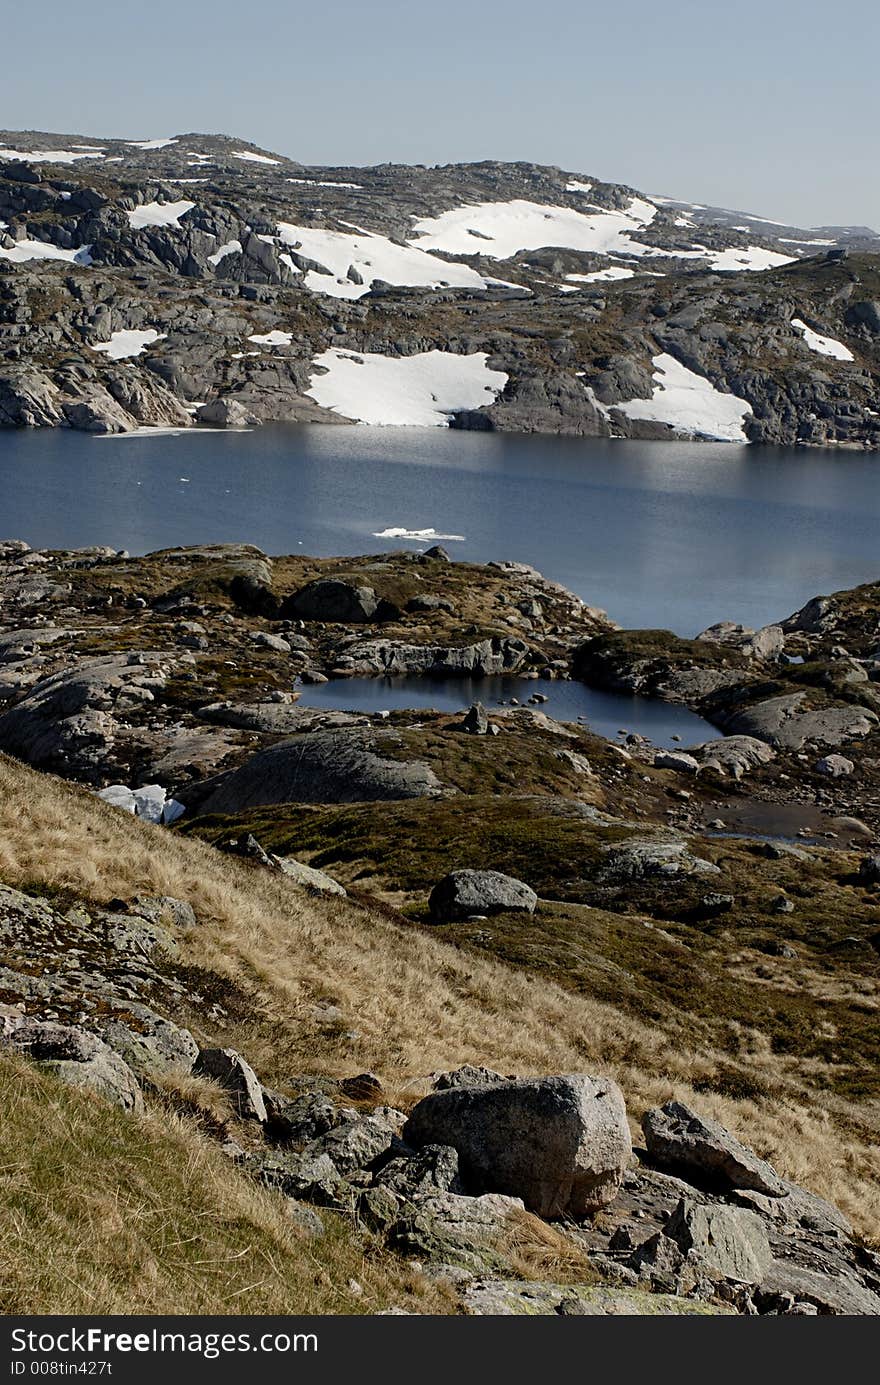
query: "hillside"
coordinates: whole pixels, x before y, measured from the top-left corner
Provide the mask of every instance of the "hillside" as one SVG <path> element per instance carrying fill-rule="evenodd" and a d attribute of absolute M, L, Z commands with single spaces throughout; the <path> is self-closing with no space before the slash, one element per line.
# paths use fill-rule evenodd
<path fill-rule="evenodd" d="M 487 163 L 438 167 L 309 168 L 225 136 L 188 135 L 136 142 L 8 131 L 0 133 L 0 426 L 65 426 L 112 433 L 144 426 L 225 426 L 273 420 L 433 425 L 620 437 L 706 437 L 737 441 L 844 445 L 876 449 L 880 440 L 880 239 L 867 228 L 805 229 L 643 193 L 584 174 L 528 164 Z"/>
<path fill-rule="evenodd" d="M 16 1236 L 4 1249 L 11 1307 L 82 1311 L 91 1293 L 107 1311 L 159 1311 L 170 1302 L 220 1311 L 711 1312 L 880 1312 L 877 1031 L 878 946 L 876 584 L 823 598 L 758 633 L 722 624 L 689 641 L 662 631 L 626 631 L 521 564 L 453 564 L 441 550 L 350 559 L 271 558 L 244 544 L 168 551 L 138 559 L 106 549 L 39 553 L 12 541 L 0 545 L 0 1068 L 14 1176 L 0 1186 Z M 408 1123 L 429 1105 L 532 1098 L 567 1073 L 615 1080 L 622 1094 L 610 1191 L 589 1207 L 557 1206 L 496 1167 L 479 1173 L 454 1122 L 425 1138 Z M 356 714 L 304 705 L 308 682 L 387 671 L 517 672 L 521 697 L 487 709 Z M 663 750 L 634 732 L 613 742 L 552 716 L 559 687 L 573 678 L 691 705 L 727 732 L 700 745 Z M 114 1204 L 122 1241 L 97 1266 L 80 1233 Z M 565 1182 L 565 1155 L 543 1150 L 553 1187 Z M 37 1235 L 46 1202 L 52 1205 L 53 1239 Z M 711 1250 L 723 1230 L 732 1260 Z"/>

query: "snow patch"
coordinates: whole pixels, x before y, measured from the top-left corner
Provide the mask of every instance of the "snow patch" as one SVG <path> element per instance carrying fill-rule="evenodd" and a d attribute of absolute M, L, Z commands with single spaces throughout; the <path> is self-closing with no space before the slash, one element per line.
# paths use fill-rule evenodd
<path fill-rule="evenodd" d="M 326 373 L 313 373 L 306 394 L 333 412 L 356 421 L 376 425 L 427 427 L 448 425 L 452 412 L 464 409 L 475 409 L 491 404 L 507 383 L 507 373 L 488 369 L 486 352 L 463 355 L 435 350 L 407 357 L 390 357 L 375 353 L 353 353 L 332 348 L 313 358 L 312 366 Z"/>
<path fill-rule="evenodd" d="M 654 421 L 670 425 L 680 433 L 718 441 L 748 442 L 743 425 L 751 410 L 749 404 L 739 397 L 719 391 L 708 379 L 690 370 L 667 352 L 653 358 L 655 387 L 651 399 L 636 399 L 610 406 L 632 419 Z"/>
<path fill-rule="evenodd" d="M 221 261 L 229 255 L 242 252 L 242 244 L 237 240 L 233 240 L 222 245 L 211 255 L 207 257 L 209 263 L 216 267 Z"/>
<path fill-rule="evenodd" d="M 593 184 L 589 182 L 584 182 L 577 180 L 571 180 L 565 186 L 565 192 L 583 193 L 585 194 L 591 192 L 593 188 Z"/>
<path fill-rule="evenodd" d="M 657 208 L 640 198 L 632 198 L 626 211 L 598 211 L 588 214 L 568 208 L 536 203 L 520 199 L 462 206 L 433 217 L 416 221 L 413 228 L 417 238 L 409 242 L 420 249 L 458 255 L 482 255 L 506 260 L 520 251 L 554 246 L 606 254 L 614 250 L 643 255 L 649 248 L 631 240 L 633 233 L 648 225 L 656 214 Z"/>
<path fill-rule="evenodd" d="M 114 331 L 107 342 L 94 344 L 91 348 L 93 351 L 105 353 L 110 359 L 116 360 L 132 358 L 141 355 L 147 347 L 159 340 L 165 339 L 165 334 L 161 334 L 154 329 L 139 330 L 130 329 Z"/>
<path fill-rule="evenodd" d="M 626 279 L 634 276 L 635 270 L 621 266 L 612 266 L 605 269 L 585 274 L 570 273 L 565 276 L 567 281 L 574 283 L 587 283 L 618 280 Z"/>
<path fill-rule="evenodd" d="M 232 157 L 236 158 L 242 161 L 264 165 L 279 166 L 281 161 L 270 157 L 249 151 L 234 151 Z"/>
<path fill-rule="evenodd" d="M 304 283 L 309 290 L 340 298 L 359 298 L 368 292 L 377 279 L 396 285 L 435 288 L 448 286 L 484 289 L 488 281 L 470 266 L 446 262 L 410 245 L 400 246 L 383 236 L 356 228 L 353 233 L 303 226 L 283 222 L 278 224 L 278 235 L 283 243 L 326 269 L 327 274 L 311 269 L 306 272 Z M 362 282 L 348 276 L 351 269 Z"/>
<path fill-rule="evenodd" d="M 292 341 L 292 333 L 277 329 L 275 329 L 267 333 L 260 335 L 257 334 L 248 336 L 248 340 L 258 345 L 273 346 L 289 346 Z"/>
<path fill-rule="evenodd" d="M 49 242 L 38 241 L 25 239 L 17 242 L 11 249 L 0 248 L 0 258 L 15 263 L 22 263 L 33 260 L 56 260 L 85 266 L 92 265 L 91 245 L 81 247 L 77 249 L 64 249 Z"/>
<path fill-rule="evenodd" d="M 167 138 L 150 139 L 139 141 L 126 141 L 127 146 L 147 151 L 158 150 L 164 148 L 177 142 L 176 138 Z"/>
<path fill-rule="evenodd" d="M 833 338 L 819 334 L 799 318 L 793 318 L 790 325 L 801 334 L 808 348 L 817 354 L 843 361 L 853 361 L 854 357 L 852 352 L 841 342 Z"/>
<path fill-rule="evenodd" d="M 20 161 L 31 163 L 46 162 L 60 164 L 71 164 L 77 161 L 90 158 L 103 159 L 104 155 L 98 150 L 86 152 L 80 147 L 73 150 L 48 150 L 18 151 L 0 145 L 0 159 Z"/>
<path fill-rule="evenodd" d="M 342 182 L 327 180 L 320 180 L 305 178 L 288 178 L 286 181 L 292 184 L 301 185 L 342 189 L 361 190 L 363 185 L 352 182 Z"/>
<path fill-rule="evenodd" d="M 140 229 L 153 226 L 179 226 L 180 218 L 194 207 L 195 203 L 185 200 L 164 203 L 152 202 L 144 204 L 126 213 L 132 229 Z"/>

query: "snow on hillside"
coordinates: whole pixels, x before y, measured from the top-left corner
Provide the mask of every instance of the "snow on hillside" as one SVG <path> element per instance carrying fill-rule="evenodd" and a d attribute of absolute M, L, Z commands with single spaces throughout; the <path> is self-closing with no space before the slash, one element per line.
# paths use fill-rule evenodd
<path fill-rule="evenodd" d="M 160 150 L 177 142 L 176 138 L 166 137 L 164 138 L 150 139 L 139 141 L 126 141 L 128 147 L 140 149 L 146 151 L 153 151 Z"/>
<path fill-rule="evenodd" d="M 97 149 L 86 152 L 85 147 L 81 146 L 74 150 L 48 150 L 22 151 L 11 149 L 5 146 L 0 146 L 0 159 L 11 161 L 23 161 L 31 163 L 49 162 L 59 164 L 71 164 L 80 160 L 92 158 L 103 159 L 105 155 Z"/>
<path fill-rule="evenodd" d="M 299 255 L 324 267 L 328 273 L 308 269 L 303 282 L 310 290 L 341 298 L 360 298 L 378 280 L 397 285 L 436 288 L 446 285 L 478 289 L 486 288 L 487 280 L 471 267 L 443 261 L 411 246 L 400 246 L 383 236 L 356 228 L 349 233 L 282 222 L 278 226 L 278 235 L 284 244 L 296 249 Z M 351 269 L 358 278 L 349 275 Z"/>
<path fill-rule="evenodd" d="M 181 217 L 194 207 L 195 203 L 185 200 L 164 203 L 152 202 L 141 205 L 127 213 L 131 227 L 136 230 L 154 226 L 178 226 Z"/>
<path fill-rule="evenodd" d="M 553 246 L 597 253 L 622 252 L 642 255 L 648 248 L 632 239 L 633 234 L 649 224 L 656 214 L 656 208 L 639 198 L 632 198 L 626 212 L 600 210 L 590 213 L 518 199 L 506 202 L 492 202 L 458 207 L 434 217 L 416 221 L 413 228 L 416 238 L 409 242 L 420 249 L 458 255 L 483 255 L 497 259 L 507 259 L 521 251 Z"/>
<path fill-rule="evenodd" d="M 236 239 L 221 245 L 216 251 L 207 257 L 208 262 L 216 267 L 221 261 L 229 255 L 242 252 L 242 246 L 240 241 Z M 186 180 L 192 182 L 201 181 L 203 180 Z M 183 182 L 184 180 L 177 180 Z"/>
<path fill-rule="evenodd" d="M 159 340 L 165 339 L 165 334 L 161 334 L 155 329 L 127 329 L 113 332 L 107 342 L 95 344 L 90 348 L 94 351 L 106 354 L 110 359 L 116 360 L 132 358 L 141 355 L 146 347 Z"/>
<path fill-rule="evenodd" d="M 720 251 L 705 250 L 713 270 L 724 272 L 750 271 L 757 272 L 794 262 L 795 257 L 755 246 L 747 247 L 730 247 Z"/>
<path fill-rule="evenodd" d="M 808 326 L 802 319 L 792 318 L 791 323 L 792 327 L 801 334 L 808 348 L 815 353 L 843 361 L 853 361 L 854 357 L 852 352 L 841 342 L 833 338 L 819 334 Z"/>
<path fill-rule="evenodd" d="M 22 263 L 34 260 L 57 260 L 84 266 L 92 265 L 91 246 L 84 246 L 77 249 L 64 249 L 48 242 L 25 239 L 19 241 L 10 249 L 0 248 L 0 258 L 14 263 Z"/>
<path fill-rule="evenodd" d="M 275 166 L 279 166 L 281 161 L 270 157 L 249 151 L 235 151 L 232 156 L 242 161 L 263 165 Z"/>
<path fill-rule="evenodd" d="M 274 329 L 268 333 L 249 335 L 248 340 L 258 345 L 271 346 L 289 346 L 292 341 L 292 333 L 278 329 Z"/>
<path fill-rule="evenodd" d="M 632 419 L 655 421 L 669 425 L 681 433 L 714 440 L 748 442 L 743 423 L 751 412 L 749 404 L 735 395 L 722 393 L 706 378 L 688 369 L 667 352 L 653 358 L 655 387 L 651 399 L 636 399 L 611 406 Z"/>
<path fill-rule="evenodd" d="M 456 410 L 475 409 L 491 404 L 507 383 L 507 373 L 488 369 L 486 352 L 463 355 L 434 350 L 407 357 L 389 357 L 375 353 L 356 354 L 331 348 L 312 359 L 315 372 L 305 393 L 323 406 L 344 417 L 366 424 L 422 427 L 444 426 Z"/>

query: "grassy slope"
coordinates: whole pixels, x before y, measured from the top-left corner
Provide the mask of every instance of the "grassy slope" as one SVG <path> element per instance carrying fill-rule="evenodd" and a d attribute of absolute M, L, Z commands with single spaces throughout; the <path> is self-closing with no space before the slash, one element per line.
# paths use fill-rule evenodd
<path fill-rule="evenodd" d="M 362 1242 L 343 1222 L 325 1213 L 325 1237 L 305 1240 L 286 1214 L 284 1199 L 254 1187 L 195 1130 L 155 1106 L 144 1118 L 134 1118 L 83 1091 L 67 1088 L 20 1059 L 0 1059 L 0 1217 L 5 1230 L 0 1242 L 0 1311 L 7 1313 L 254 1313 L 370 1313 L 395 1304 L 419 1312 L 449 1311 L 441 1295 L 400 1262 Z M 363 1288 L 362 1295 L 350 1289 L 351 1278 Z"/>
<path fill-rule="evenodd" d="M 345 901 L 316 901 L 279 878 L 262 874 L 193 840 L 143 825 L 97 802 L 83 791 L 0 758 L 0 879 L 69 889 L 102 900 L 143 891 L 168 893 L 190 900 L 202 925 L 180 941 L 187 963 L 216 972 L 248 992 L 252 1003 L 231 1015 L 221 1037 L 243 1049 L 265 1080 L 278 1085 L 296 1071 L 348 1073 L 369 1067 L 379 1072 L 399 1100 L 411 1099 L 430 1071 L 464 1062 L 482 1062 L 506 1071 L 605 1070 L 620 1080 L 635 1119 L 648 1106 L 677 1096 L 723 1121 L 788 1175 L 836 1201 L 868 1235 L 877 1230 L 880 1205 L 869 1110 L 862 1109 L 857 1122 L 848 1104 L 823 1100 L 805 1077 L 781 1094 L 775 1087 L 780 1063 L 761 1032 L 742 1027 L 740 1048 L 752 1072 L 767 1079 L 767 1090 L 747 1097 L 696 1090 L 706 1072 L 724 1058 L 699 1039 L 665 1034 L 655 1021 L 471 951 Z M 343 1021 L 329 1026 L 314 1009 L 322 1001 L 339 1007 Z"/>

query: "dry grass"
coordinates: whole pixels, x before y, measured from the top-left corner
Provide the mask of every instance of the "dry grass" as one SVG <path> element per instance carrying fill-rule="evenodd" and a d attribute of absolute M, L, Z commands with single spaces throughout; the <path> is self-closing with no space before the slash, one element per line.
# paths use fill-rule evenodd
<path fill-rule="evenodd" d="M 602 1070 L 620 1081 L 635 1120 L 649 1106 L 677 1097 L 722 1121 L 788 1176 L 837 1202 L 867 1236 L 876 1238 L 880 1207 L 871 1111 L 827 1099 L 803 1080 L 799 1087 L 745 1101 L 694 1090 L 693 1083 L 720 1060 L 717 1053 L 672 1043 L 656 1026 L 621 1013 L 611 1004 L 565 992 L 554 984 L 464 951 L 346 901 L 315 900 L 280 878 L 254 871 L 196 841 L 143 825 L 99 803 L 83 791 L 0 758 L 0 878 L 10 883 L 38 882 L 102 900 L 142 892 L 170 894 L 190 901 L 202 925 L 180 940 L 187 961 L 232 979 L 256 997 L 252 1014 L 227 1030 L 226 1041 L 238 1044 L 267 1081 L 281 1085 L 286 1074 L 315 1070 L 338 1074 L 374 1068 L 394 1095 L 412 1097 L 427 1073 L 467 1062 L 484 1063 L 507 1072 Z M 755 1072 L 764 1072 L 772 1089 L 780 1062 L 757 1035 L 742 1034 L 742 1048 Z M 333 1003 L 343 1014 L 341 1023 L 322 1026 L 313 1011 L 318 1003 Z"/>
<path fill-rule="evenodd" d="M 421 1313 L 450 1311 L 445 1296 L 402 1263 L 365 1241 L 341 1221 L 325 1213 L 325 1236 L 306 1240 L 287 1213 L 285 1199 L 254 1186 L 190 1126 L 157 1109 L 135 1118 L 84 1091 L 65 1087 L 17 1057 L 0 1059 L 0 1186 L 4 1231 L 0 1243 L 0 1312 L 63 1314 L 296 1314 L 373 1313 L 393 1304 Z M 351 1291 L 349 1280 L 356 1280 L 363 1292 Z"/>

